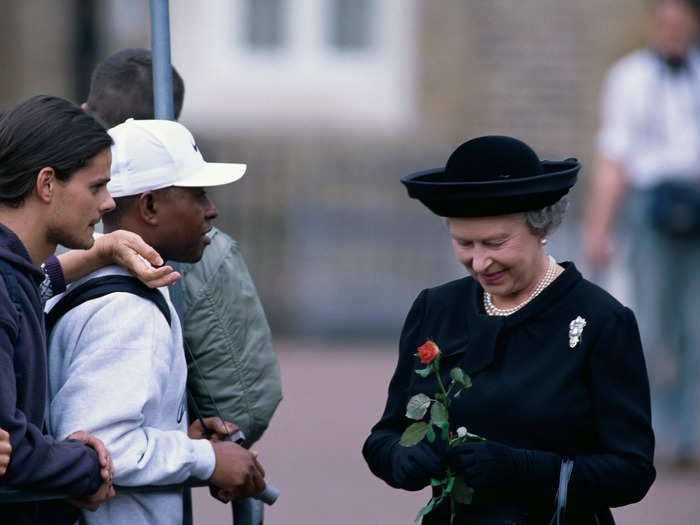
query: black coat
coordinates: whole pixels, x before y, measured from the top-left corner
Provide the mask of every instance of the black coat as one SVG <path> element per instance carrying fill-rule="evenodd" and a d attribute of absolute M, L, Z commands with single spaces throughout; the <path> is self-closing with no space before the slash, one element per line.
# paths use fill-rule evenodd
<path fill-rule="evenodd" d="M 464 278 L 421 292 L 410 310 L 401 335 L 398 364 L 390 384 L 385 411 L 364 445 L 363 453 L 372 472 L 392 486 L 397 486 L 392 476 L 392 458 L 399 437 L 410 421 L 405 417 L 406 401 L 416 393 L 430 394 L 439 390 L 433 374 L 424 379 L 413 371 L 423 367 L 415 355 L 417 347 L 432 338 L 442 351 L 440 370 L 445 382 L 452 366 L 461 366 L 471 377 L 473 385 L 450 405 L 450 429 L 465 426 L 470 432 L 516 448 L 552 452 L 575 461 L 569 488 L 569 515 L 589 516 L 580 523 L 589 522 L 596 511 L 602 524 L 613 522 L 608 508 L 636 502 L 644 496 L 654 479 L 653 457 L 654 439 L 651 427 L 648 382 L 637 325 L 633 313 L 601 289 L 584 279 L 572 263 L 564 263 L 565 270 L 554 282 L 522 309 L 507 317 L 486 316 L 482 305 L 483 289 L 472 277 Z M 535 515 L 551 517 L 558 471 L 552 473 L 551 488 L 536 494 L 515 494 L 506 488 L 475 496 L 475 503 L 457 510 L 466 519 L 482 505 L 515 505 Z M 569 325 L 578 315 L 587 321 L 579 344 L 570 349 Z M 429 513 L 424 523 L 436 522 L 445 508 Z"/>

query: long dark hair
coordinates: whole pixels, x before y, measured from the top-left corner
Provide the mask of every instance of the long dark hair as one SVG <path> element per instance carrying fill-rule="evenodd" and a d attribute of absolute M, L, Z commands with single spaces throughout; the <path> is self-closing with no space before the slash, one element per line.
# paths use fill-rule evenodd
<path fill-rule="evenodd" d="M 73 103 L 58 97 L 47 95 L 37 95 L 0 114 L 0 203 L 15 207 L 20 206 L 35 184 L 38 173 L 45 167 L 52 167 L 58 179 L 64 181 L 68 180 L 74 172 L 87 165 L 95 156 L 111 146 L 113 141 L 104 128 L 94 119 Z"/>

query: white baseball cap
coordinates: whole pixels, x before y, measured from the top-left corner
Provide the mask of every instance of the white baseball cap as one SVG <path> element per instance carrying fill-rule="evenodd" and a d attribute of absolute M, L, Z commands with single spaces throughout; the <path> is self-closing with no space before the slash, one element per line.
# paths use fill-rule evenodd
<path fill-rule="evenodd" d="M 135 120 L 131 118 L 107 131 L 115 142 L 111 148 L 112 159 L 111 170 L 111 179 L 106 188 L 113 197 L 128 196 L 172 186 L 187 187 L 206 187 L 222 185 L 233 182 L 242 177 L 246 170 L 246 164 L 228 163 L 211 163 L 204 160 L 191 133 L 182 124 L 167 120 Z"/>

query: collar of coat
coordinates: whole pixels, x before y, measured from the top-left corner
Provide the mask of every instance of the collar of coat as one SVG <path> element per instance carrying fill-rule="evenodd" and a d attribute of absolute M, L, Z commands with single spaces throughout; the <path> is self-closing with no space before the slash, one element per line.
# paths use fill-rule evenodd
<path fill-rule="evenodd" d="M 468 347 L 473 350 L 464 362 L 466 371 L 470 374 L 475 374 L 491 365 L 495 358 L 498 339 L 517 327 L 529 322 L 546 312 L 565 295 L 570 291 L 572 287 L 583 278 L 572 262 L 563 262 L 564 271 L 546 288 L 536 297 L 521 309 L 511 315 L 503 317 L 487 315 L 483 308 L 483 288 L 473 279 L 467 278 L 468 288 L 467 292 L 468 298 L 466 311 L 467 331 L 464 344 L 449 345 L 453 348 L 446 350 L 445 356 L 464 353 L 466 349 L 466 340 L 470 341 Z"/>

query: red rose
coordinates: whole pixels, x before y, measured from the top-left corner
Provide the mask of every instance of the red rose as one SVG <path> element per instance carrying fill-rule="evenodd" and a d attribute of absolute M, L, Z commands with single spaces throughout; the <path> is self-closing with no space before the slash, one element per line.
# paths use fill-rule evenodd
<path fill-rule="evenodd" d="M 422 346 L 418 347 L 418 351 L 420 360 L 423 364 L 428 364 L 434 361 L 437 356 L 439 355 L 440 351 L 437 345 L 431 340 L 427 340 Z"/>

